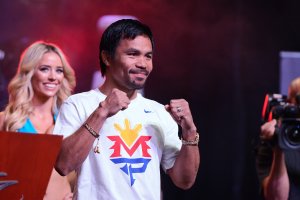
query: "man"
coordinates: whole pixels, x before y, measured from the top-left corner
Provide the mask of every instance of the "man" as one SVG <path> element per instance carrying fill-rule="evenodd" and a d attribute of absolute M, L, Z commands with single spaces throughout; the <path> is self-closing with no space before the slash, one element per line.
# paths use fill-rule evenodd
<path fill-rule="evenodd" d="M 274 119 L 270 121 L 265 123 L 261 127 L 261 131 L 260 135 L 261 141 L 258 147 L 256 162 L 258 174 L 262 190 L 262 195 L 264 199 L 271 200 L 277 199 L 280 200 L 287 199 L 291 200 L 296 199 L 300 199 L 300 150 L 282 150 L 278 145 L 277 141 L 274 141 L 275 135 L 275 128 L 277 124 L 277 120 Z M 288 99 L 291 104 L 296 104 L 296 99 L 299 94 L 300 90 L 300 78 L 296 78 L 291 82 L 288 93 Z"/>
<path fill-rule="evenodd" d="M 124 19 L 111 24 L 104 32 L 100 44 L 100 55 L 101 72 L 106 78 L 104 84 L 98 89 L 71 96 L 63 105 L 57 120 L 54 132 L 64 134 L 65 138 L 56 163 L 56 169 L 63 176 L 75 169 L 78 175 L 75 198 L 80 199 L 139 199 L 156 200 L 160 199 L 160 163 L 175 185 L 183 189 L 188 189 L 194 184 L 200 161 L 198 145 L 199 136 L 192 118 L 188 103 L 183 99 L 175 99 L 165 106 L 141 96 L 137 91 L 143 87 L 149 74 L 152 70 L 153 42 L 151 30 L 145 25 L 136 20 Z M 182 142 L 178 137 L 178 124 L 182 129 Z"/>

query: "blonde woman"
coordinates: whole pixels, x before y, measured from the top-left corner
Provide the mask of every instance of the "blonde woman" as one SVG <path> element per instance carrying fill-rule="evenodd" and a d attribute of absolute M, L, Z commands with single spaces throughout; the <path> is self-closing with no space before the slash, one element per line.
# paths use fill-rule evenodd
<path fill-rule="evenodd" d="M 10 131 L 23 133 L 44 134 L 51 134 L 59 108 L 64 100 L 71 94 L 76 84 L 74 71 L 71 67 L 62 51 L 57 45 L 41 41 L 37 41 L 30 45 L 21 55 L 17 72 L 8 85 L 9 101 L 4 111 L 0 113 L 0 130 L 5 131 Z M 71 189 L 66 177 L 62 177 L 54 170 L 53 170 L 44 199 L 68 199 L 72 198 Z"/>

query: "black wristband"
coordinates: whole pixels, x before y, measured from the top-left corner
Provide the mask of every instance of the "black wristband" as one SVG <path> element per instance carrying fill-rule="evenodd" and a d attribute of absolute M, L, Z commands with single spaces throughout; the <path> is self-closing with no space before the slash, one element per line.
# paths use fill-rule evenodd
<path fill-rule="evenodd" d="M 90 133 L 96 138 L 98 138 L 100 135 L 91 127 L 90 127 L 88 123 L 85 123 L 84 126 L 89 132 Z"/>

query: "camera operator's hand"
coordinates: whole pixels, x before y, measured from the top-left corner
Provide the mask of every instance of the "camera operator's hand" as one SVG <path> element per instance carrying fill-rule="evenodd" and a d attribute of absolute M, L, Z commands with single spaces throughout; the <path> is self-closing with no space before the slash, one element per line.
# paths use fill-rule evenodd
<path fill-rule="evenodd" d="M 275 131 L 275 127 L 277 123 L 278 122 L 274 119 L 270 121 L 265 123 L 261 126 L 260 138 L 266 140 L 271 140 L 273 138 Z"/>

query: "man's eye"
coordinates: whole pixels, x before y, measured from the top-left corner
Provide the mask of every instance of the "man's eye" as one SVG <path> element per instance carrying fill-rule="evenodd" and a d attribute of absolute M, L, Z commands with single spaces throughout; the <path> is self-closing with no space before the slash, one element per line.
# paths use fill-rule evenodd
<path fill-rule="evenodd" d="M 127 55 L 132 56 L 137 56 L 139 54 L 136 52 L 128 52 Z"/>

